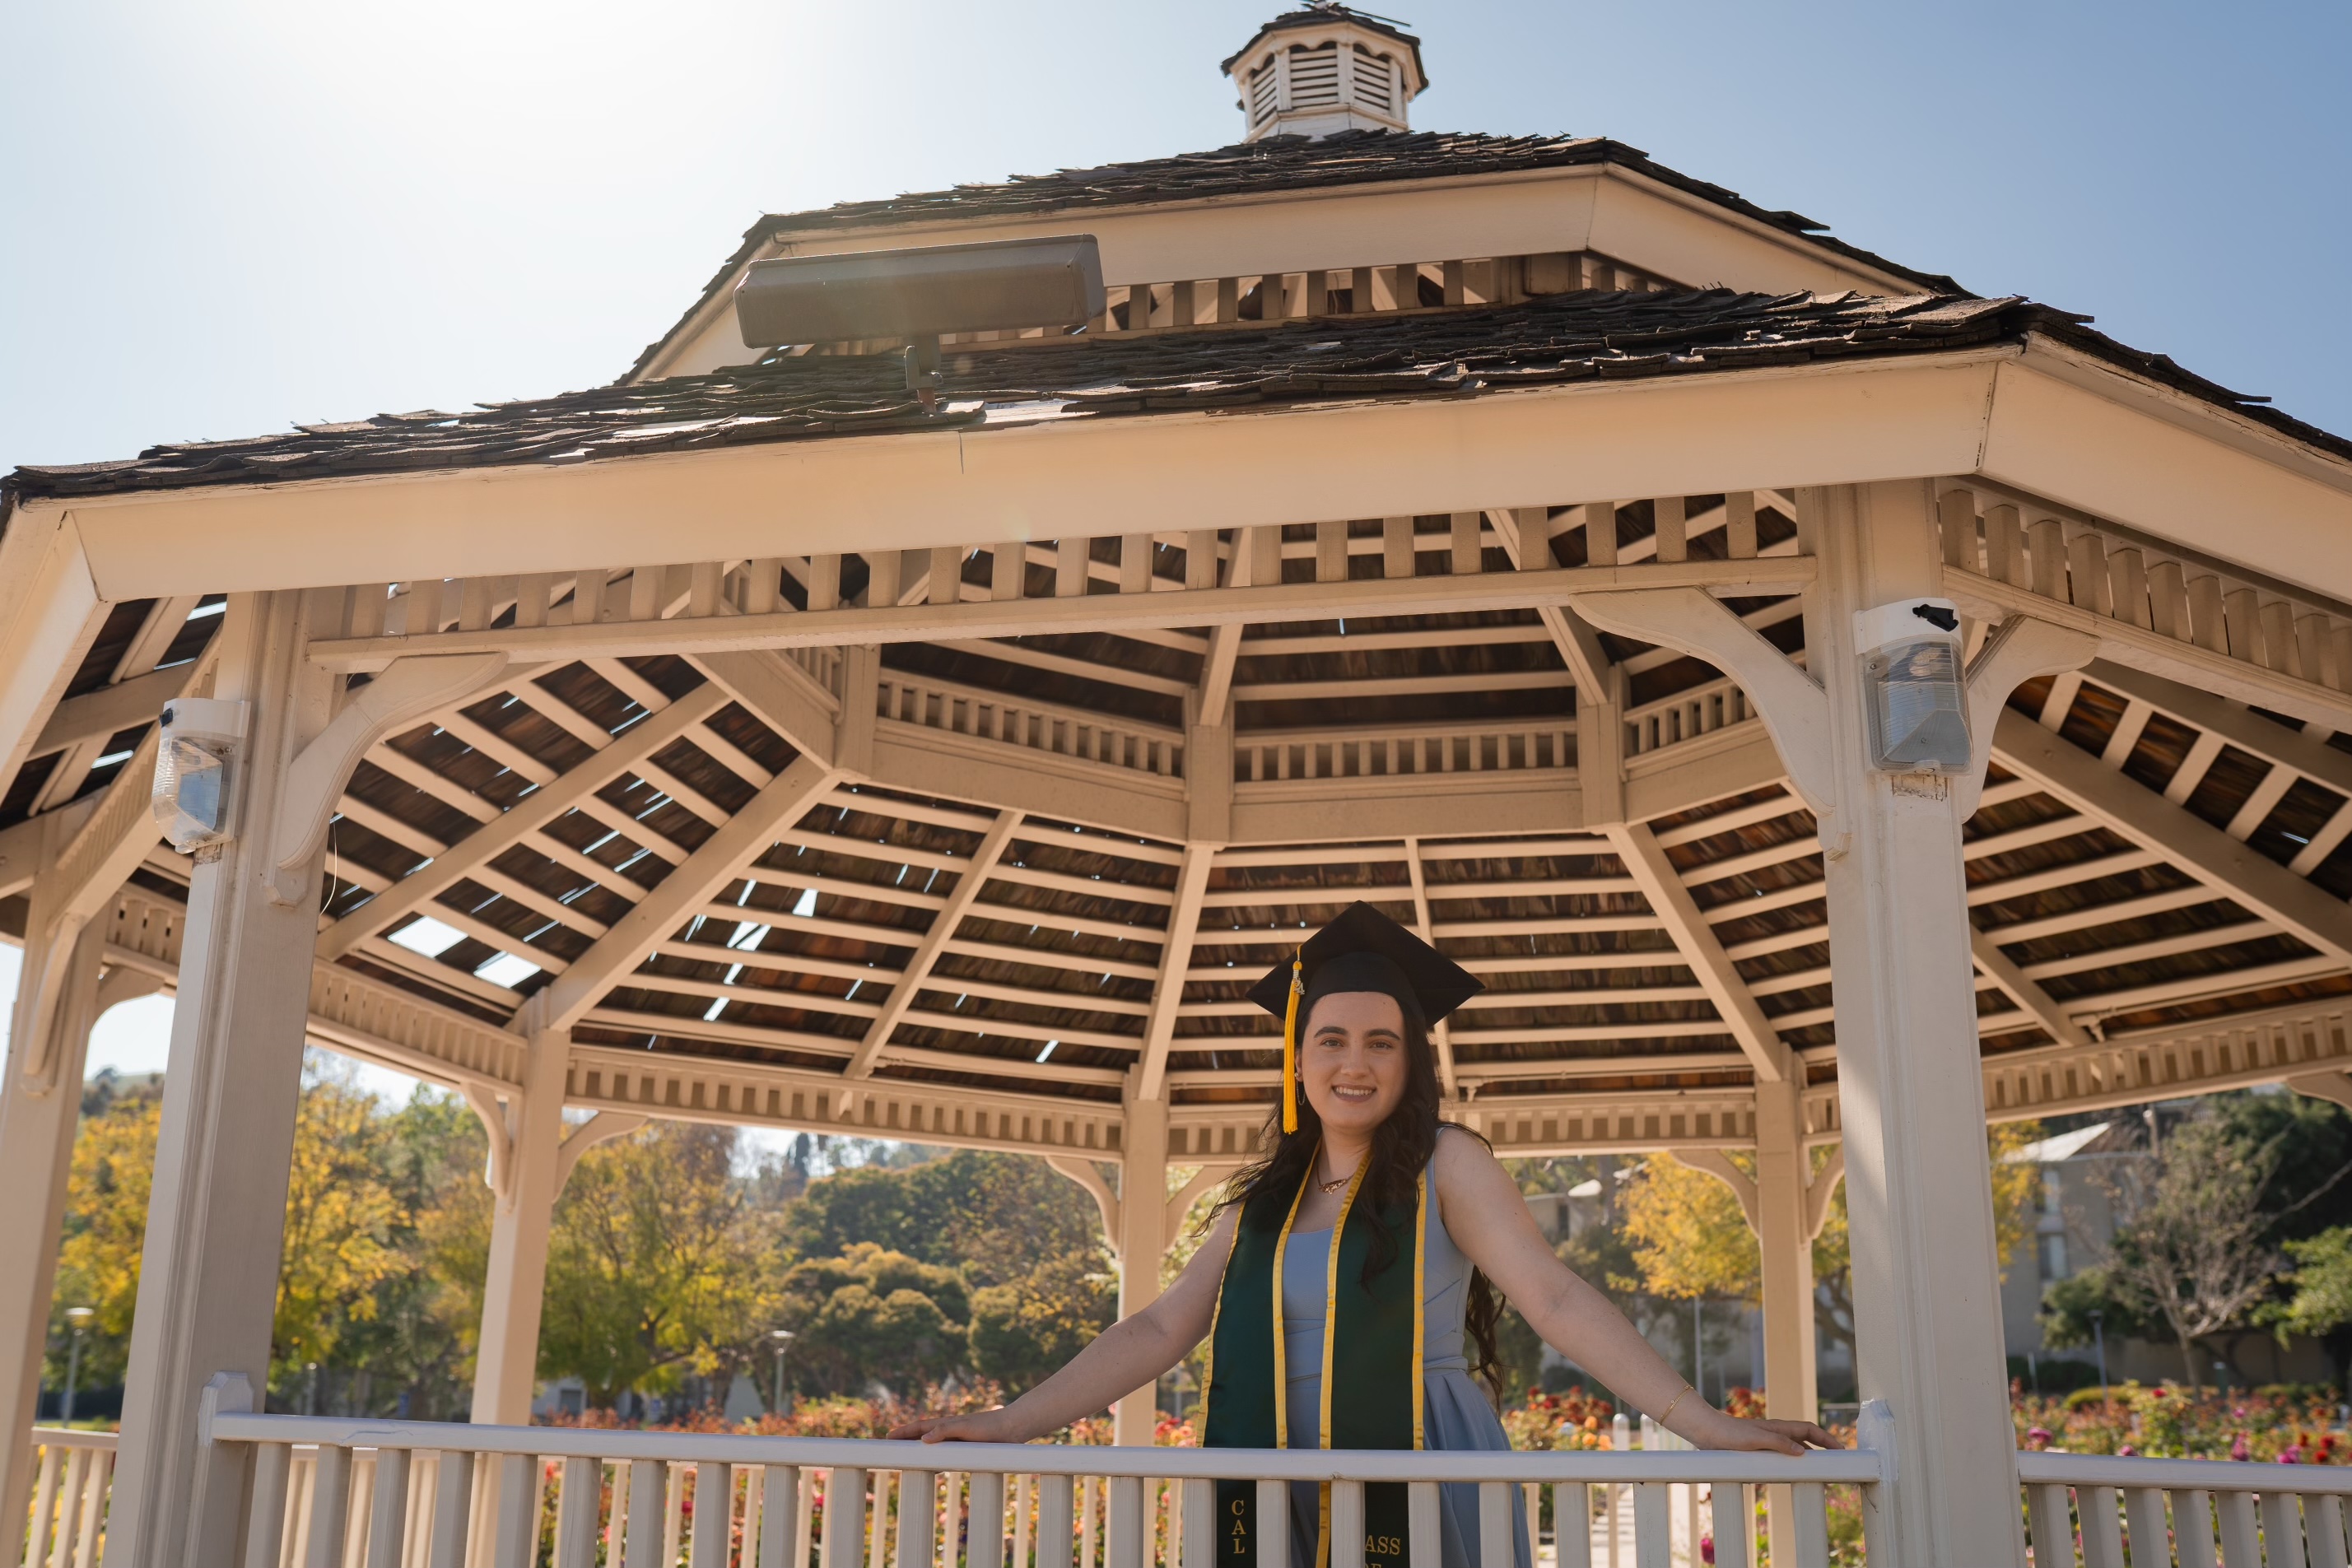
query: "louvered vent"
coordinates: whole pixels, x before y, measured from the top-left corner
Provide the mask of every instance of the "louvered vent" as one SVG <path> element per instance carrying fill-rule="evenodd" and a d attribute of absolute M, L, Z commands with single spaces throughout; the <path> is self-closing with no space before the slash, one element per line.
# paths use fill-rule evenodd
<path fill-rule="evenodd" d="M 1279 79 L 1275 59 L 1270 57 L 1250 74 L 1249 82 L 1249 113 L 1252 129 L 1261 127 L 1272 120 L 1279 105 Z"/>
<path fill-rule="evenodd" d="M 1318 49 L 1293 49 L 1290 58 L 1290 109 L 1305 109 L 1335 106 L 1340 102 L 1339 58 L 1336 47 L 1328 45 Z"/>
<path fill-rule="evenodd" d="M 1245 117 L 1247 141 L 1274 136 L 1324 137 L 1352 131 L 1408 131 L 1407 105 L 1426 86 L 1416 39 L 1382 19 L 1356 12 L 1338 0 L 1308 0 L 1308 4 L 1264 26 L 1241 52 L 1223 62 Z"/>

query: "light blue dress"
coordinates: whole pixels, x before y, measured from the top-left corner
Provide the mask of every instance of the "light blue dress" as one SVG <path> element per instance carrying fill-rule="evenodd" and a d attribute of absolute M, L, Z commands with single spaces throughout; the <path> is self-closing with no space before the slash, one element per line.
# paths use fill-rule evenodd
<path fill-rule="evenodd" d="M 1465 1350 L 1465 1322 L 1472 1263 L 1453 1242 L 1435 1201 L 1433 1193 L 1423 1219 L 1425 1230 L 1423 1322 L 1423 1442 L 1430 1450 L 1507 1449 L 1510 1442 L 1481 1385 L 1471 1377 Z M 1322 1342 L 1330 1231 L 1293 1231 L 1285 1250 L 1283 1291 L 1288 1438 L 1292 1448 L 1319 1448 Z M 1480 1560 L 1477 1487 L 1450 1482 L 1441 1488 L 1442 1552 L 1444 1568 L 1475 1568 Z M 1291 1490 L 1291 1568 L 1317 1568 L 1318 1496 L 1314 1483 L 1294 1483 Z M 1511 1511 L 1517 1568 L 1532 1568 L 1523 1508 Z M 1391 1267 L 1411 1268 L 1411 1254 L 1404 1251 Z"/>

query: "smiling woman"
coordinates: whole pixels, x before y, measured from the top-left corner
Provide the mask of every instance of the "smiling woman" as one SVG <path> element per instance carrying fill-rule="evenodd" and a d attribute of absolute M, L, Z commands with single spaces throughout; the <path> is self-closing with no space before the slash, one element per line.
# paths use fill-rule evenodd
<path fill-rule="evenodd" d="M 1164 1372 L 1206 1336 L 1213 1341 L 1202 1426 L 1209 1447 L 1442 1449 L 1507 1449 L 1509 1440 L 1474 1374 L 1494 1385 L 1496 1286 L 1545 1340 L 1676 1435 L 1702 1447 L 1798 1452 L 1834 1441 L 1811 1423 L 1738 1419 L 1712 1407 L 1670 1367 L 1608 1301 L 1556 1259 L 1510 1177 L 1476 1134 L 1444 1124 L 1430 1028 L 1481 988 L 1465 971 L 1368 904 L 1358 903 L 1317 934 L 1252 990 L 1252 1001 L 1286 1019 L 1286 1090 L 1263 1162 L 1234 1178 L 1204 1243 L 1174 1285 L 1150 1306 L 1112 1327 L 1054 1376 L 1012 1405 L 978 1415 L 910 1423 L 892 1434 L 929 1440 L 1027 1441 L 1092 1412 Z M 1368 1568 L 1404 1568 L 1408 1511 L 1404 1486 L 1366 1487 L 1364 1562 Z M 1255 1483 L 1219 1482 L 1219 1568 L 1244 1568 L 1257 1561 Z M 1476 1488 L 1444 1486 L 1439 1521 L 1444 1568 L 1483 1562 Z M 1294 1482 L 1289 1562 L 1328 1562 L 1332 1517 L 1328 1491 Z M 1512 1557 L 1523 1568 L 1532 1562 L 1524 1521 L 1512 1517 Z"/>

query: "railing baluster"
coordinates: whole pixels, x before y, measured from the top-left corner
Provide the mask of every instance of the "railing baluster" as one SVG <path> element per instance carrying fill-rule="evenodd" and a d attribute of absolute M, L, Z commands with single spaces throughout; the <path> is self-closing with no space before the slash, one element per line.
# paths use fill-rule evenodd
<path fill-rule="evenodd" d="M 285 1444 L 266 1443 L 256 1446 L 250 1488 L 243 1568 L 276 1568 L 281 1554 L 291 1453 Z M 34 1533 L 25 1561 L 29 1563 L 37 1561 L 47 1502 L 45 1495 L 37 1500 L 34 1519 Z M 47 1480 L 50 1468 L 45 1461 L 43 1479 Z"/>
<path fill-rule="evenodd" d="M 2075 1495 L 2084 1568 L 2124 1568 L 2118 1496 L 2115 1489 L 2105 1487 L 2076 1487 Z"/>
<path fill-rule="evenodd" d="M 2277 1490 L 2265 1490 L 2259 1498 L 2259 1509 L 2267 1560 L 2272 1568 L 2304 1568 L 2305 1559 L 2301 1517 L 2295 1494 Z"/>
<path fill-rule="evenodd" d="M 1025 1473 L 1015 1478 L 1014 1487 L 1012 1568 L 1028 1568 L 1034 1531 L 1034 1506 L 1036 1491 L 1034 1478 Z"/>
<path fill-rule="evenodd" d="M 1289 1485 L 1286 1481 L 1260 1479 L 1255 1483 L 1255 1522 L 1257 1532 L 1255 1561 L 1256 1568 L 1289 1568 Z M 1313 1564 L 1301 1564 L 1298 1568 L 1313 1568 Z"/>
<path fill-rule="evenodd" d="M 1636 1568 L 1672 1568 L 1671 1500 L 1669 1486 L 1663 1483 L 1639 1483 L 1633 1487 Z"/>
<path fill-rule="evenodd" d="M 1364 1482 L 1342 1479 L 1330 1482 L 1330 1535 L 1328 1568 L 1364 1568 L 1366 1516 Z M 1115 1563 L 1112 1568 L 1125 1568 Z"/>
<path fill-rule="evenodd" d="M 498 1456 L 498 1493 L 496 1521 L 492 1539 L 492 1568 L 530 1568 L 536 1556 L 534 1533 L 539 1491 L 534 1483 L 538 1459 L 530 1454 L 509 1454 Z"/>
<path fill-rule="evenodd" d="M 1748 1490 L 1744 1484 L 1717 1481 L 1711 1486 L 1710 1521 L 1717 1568 L 1750 1568 L 1755 1556 L 1752 1539 L 1754 1517 Z"/>
<path fill-rule="evenodd" d="M 86 1463 L 86 1450 L 76 1447 L 68 1451 L 62 1483 L 58 1490 L 48 1568 L 68 1568 L 68 1560 L 71 1548 L 75 1506 L 80 1496 L 82 1478 Z"/>
<path fill-rule="evenodd" d="M 2124 1504 L 2131 1553 L 2136 1563 L 2142 1564 L 2168 1561 L 2170 1546 L 2164 1492 L 2156 1488 L 2132 1488 L 2124 1491 Z"/>
<path fill-rule="evenodd" d="M 859 1568 L 865 1554 L 864 1511 L 867 1472 L 862 1469 L 836 1465 L 830 1469 L 825 1481 L 820 1552 L 822 1568 Z M 641 1568 L 634 1555 L 625 1568 Z M 644 1568 L 655 1568 L 650 1555 Z"/>
<path fill-rule="evenodd" d="M 2221 1491 L 2214 1495 L 2222 1562 L 2226 1568 L 2262 1568 L 2254 1498 L 2245 1491 Z"/>
<path fill-rule="evenodd" d="M 760 1509 L 757 1568 L 807 1568 L 804 1561 L 796 1562 L 791 1553 L 800 1528 L 800 1469 L 796 1466 L 771 1464 L 760 1468 L 761 1504 Z M 748 1568 L 751 1543 L 747 1541 L 745 1556 Z"/>
<path fill-rule="evenodd" d="M 2211 1494 L 2202 1490 L 2182 1490 L 2172 1493 L 2173 1535 L 2180 1568 L 2218 1568 Z"/>
<path fill-rule="evenodd" d="M 1071 1568 L 1076 1542 L 1073 1485 L 1074 1478 L 1068 1475 L 1041 1474 L 1037 1479 L 1038 1503 L 1035 1533 L 1035 1568 Z"/>
<path fill-rule="evenodd" d="M 476 1456 L 469 1452 L 444 1450 L 436 1459 L 435 1478 L 435 1513 L 431 1528 L 428 1568 L 463 1568 L 466 1559 Z"/>
<path fill-rule="evenodd" d="M 1179 1482 L 1182 1521 L 1181 1564 L 1171 1563 L 1169 1568 L 1213 1568 L 1216 1554 L 1217 1529 L 1215 1482 L 1207 1479 L 1187 1478 Z M 1411 1568 L 1424 1568 L 1417 1558 Z M 972 1564 L 972 1568 L 993 1568 L 993 1565 Z M 1435 1560 L 1432 1558 L 1428 1568 L 1436 1568 Z"/>
<path fill-rule="evenodd" d="M 895 1556 L 896 1568 L 933 1568 L 937 1553 L 940 1478 L 935 1471 L 902 1471 L 899 1482 L 899 1502 Z M 713 1568 L 726 1568 L 721 1560 Z"/>
<path fill-rule="evenodd" d="M 410 1450 L 396 1448 L 381 1448 L 375 1459 L 366 1561 L 367 1568 L 402 1568 L 404 1551 L 412 1462 Z"/>
<path fill-rule="evenodd" d="M 572 1455 L 563 1461 L 559 1491 L 555 1550 L 555 1568 L 593 1568 L 595 1536 L 602 1497 L 602 1461 Z"/>
<path fill-rule="evenodd" d="M 94 1450 L 84 1480 L 84 1489 L 73 1559 L 74 1568 L 99 1568 L 99 1547 L 106 1511 L 113 1451 L 104 1448 Z"/>
<path fill-rule="evenodd" d="M 1408 1568 L 1442 1568 L 1441 1495 L 1438 1482 L 1416 1481 L 1407 1484 L 1408 1517 Z M 1560 1568 L 1575 1568 L 1564 1559 Z"/>
<path fill-rule="evenodd" d="M 1478 1483 L 1479 1568 L 1514 1568 L 1516 1559 L 1514 1541 L 1510 1526 L 1510 1486 L 1506 1482 L 1486 1481 Z"/>
<path fill-rule="evenodd" d="M 351 1495 L 352 1452 L 349 1448 L 333 1444 L 321 1445 L 315 1467 L 310 1505 L 311 1523 L 304 1561 L 308 1568 L 341 1568 Z"/>
<path fill-rule="evenodd" d="M 1794 1568 L 1830 1568 L 1825 1487 L 1820 1483 L 1798 1483 L 1793 1486 L 1794 1539 L 1791 1544 Z M 1773 1544 L 1774 1568 L 1779 1568 L 1780 1545 L 1776 1539 Z"/>
<path fill-rule="evenodd" d="M 1105 1568 L 1146 1568 L 1148 1552 L 1147 1519 L 1144 1507 L 1144 1481 L 1139 1477 L 1113 1477 L 1106 1481 Z"/>
<path fill-rule="evenodd" d="M 2311 1568 L 2347 1568 L 2347 1550 L 2343 1501 L 2340 1496 L 2311 1494 L 2305 1499 L 2305 1519 Z"/>

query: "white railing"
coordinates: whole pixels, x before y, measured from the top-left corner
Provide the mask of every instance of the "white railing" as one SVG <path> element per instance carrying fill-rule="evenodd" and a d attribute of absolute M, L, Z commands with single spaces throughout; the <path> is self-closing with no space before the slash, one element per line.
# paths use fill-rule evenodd
<path fill-rule="evenodd" d="M 117 1441 L 115 1434 L 37 1427 L 31 1432 L 38 1455 L 22 1559 L 4 1555 L 16 1545 L 0 1535 L 0 1561 L 30 1568 L 96 1568 L 100 1561 Z"/>
<path fill-rule="evenodd" d="M 1335 733 L 1328 730 L 1255 731 L 1236 735 L 1234 749 L 1235 782 L 1255 783 L 1303 779 L 1572 768 L 1575 727 L 1573 719 L 1543 718 L 1397 727 L 1376 735 Z"/>
<path fill-rule="evenodd" d="M 1183 735 L 1179 730 L 939 680 L 892 672 L 877 683 L 877 714 L 883 720 L 997 741 L 1008 745 L 1134 771 L 1174 778 L 1181 772 Z"/>
<path fill-rule="evenodd" d="M 1625 754 L 1629 758 L 1649 753 L 1748 721 L 1757 716 L 1744 692 L 1730 679 L 1721 678 L 1624 710 Z"/>
<path fill-rule="evenodd" d="M 1618 1562 L 1629 1544 L 1625 1568 L 1689 1568 L 1702 1506 L 1718 1565 L 1753 1563 L 1751 1486 L 1791 1486 L 1796 1537 L 1775 1567 L 1828 1568 L 1827 1488 L 1878 1486 L 1885 1456 L 1873 1449 L 1790 1457 L 1717 1452 L 1402 1452 L 965 1445 L 474 1426 L 219 1414 L 208 1425 L 209 1461 L 243 1467 L 247 1533 L 232 1561 L 250 1568 L 528 1568 L 551 1516 L 555 1568 L 670 1568 L 683 1552 L 690 1568 L 1213 1568 L 1215 1479 L 1255 1481 L 1265 1568 L 1282 1568 L 1289 1481 L 1332 1482 L 1333 1568 L 1361 1568 L 1365 1482 L 1408 1484 L 1410 1560 L 1415 1568 L 1439 1568 L 1439 1482 L 1478 1486 L 1482 1568 L 1512 1568 L 1511 1511 L 1531 1507 L 1549 1486 L 1557 1520 L 1607 1521 L 1608 1531 L 1555 1530 L 1559 1568 Z"/>
<path fill-rule="evenodd" d="M 2347 1568 L 2346 1499 L 2352 1496 L 2352 1467 L 2261 1464 L 2029 1452 L 2018 1456 L 2036 1568 L 2071 1568 L 2078 1560 L 2086 1568 L 2125 1568 L 2126 1539 L 2133 1568 Z"/>

